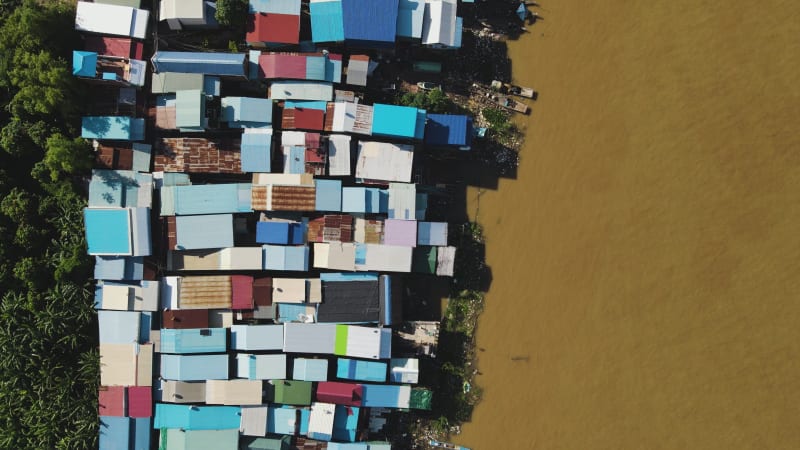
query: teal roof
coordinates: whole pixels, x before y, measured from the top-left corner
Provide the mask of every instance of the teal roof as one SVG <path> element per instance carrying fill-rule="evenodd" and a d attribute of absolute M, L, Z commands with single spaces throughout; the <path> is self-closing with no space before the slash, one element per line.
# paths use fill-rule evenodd
<path fill-rule="evenodd" d="M 227 354 L 193 355 L 167 354 L 161 354 L 161 377 L 166 380 L 189 381 L 198 381 L 212 379 L 228 379 L 228 367 L 229 359 Z"/>
<path fill-rule="evenodd" d="M 73 69 L 72 74 L 76 76 L 96 78 L 97 74 L 96 70 L 98 54 L 94 52 L 82 51 L 73 51 Z"/>
<path fill-rule="evenodd" d="M 425 0 L 399 0 L 399 8 L 397 22 L 397 35 L 401 37 L 421 39 L 422 33 L 425 4 Z"/>
<path fill-rule="evenodd" d="M 342 379 L 362 381 L 379 382 L 385 382 L 387 377 L 387 364 L 382 362 L 355 360 L 356 359 L 339 358 L 337 361 L 337 377 Z"/>
<path fill-rule="evenodd" d="M 85 208 L 84 213 L 84 218 L 89 255 L 128 255 L 132 254 L 130 210 L 126 209 L 99 209 Z"/>
<path fill-rule="evenodd" d="M 230 214 L 216 214 L 212 215 L 176 216 L 177 249 L 184 250 L 233 247 L 233 216 Z"/>
<path fill-rule="evenodd" d="M 238 431 L 240 424 L 241 408 L 229 406 L 200 406 L 158 403 L 155 410 L 154 429 L 169 428 L 178 428 L 186 430 L 205 430 L 234 429 Z"/>
<path fill-rule="evenodd" d="M 212 328 L 210 329 L 161 329 L 161 352 L 166 353 L 176 353 L 180 354 L 193 353 L 203 353 L 226 352 L 227 329 L 223 328 Z"/>
<path fill-rule="evenodd" d="M 92 139 L 122 140 L 129 141 L 139 141 L 144 139 L 144 119 L 139 119 L 130 117 L 116 116 L 95 116 L 91 117 L 83 117 L 82 122 L 82 130 L 81 137 Z"/>
<path fill-rule="evenodd" d="M 338 42 L 344 40 L 344 32 L 343 11 L 342 2 L 337 0 L 332 1 L 312 1 L 309 6 L 311 18 L 312 36 L 313 42 Z"/>
<path fill-rule="evenodd" d="M 373 104 L 373 122 L 372 131 L 373 135 L 380 135 L 407 138 L 415 138 L 417 135 L 417 128 L 419 119 L 417 108 L 404 106 L 380 104 Z"/>

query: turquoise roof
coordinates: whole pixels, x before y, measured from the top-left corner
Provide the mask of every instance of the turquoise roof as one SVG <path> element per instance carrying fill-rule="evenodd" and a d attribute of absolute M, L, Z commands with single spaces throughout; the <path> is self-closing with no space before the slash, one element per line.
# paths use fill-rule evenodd
<path fill-rule="evenodd" d="M 425 4 L 425 0 L 399 0 L 399 8 L 397 22 L 397 35 L 401 37 L 421 39 L 422 33 Z"/>
<path fill-rule="evenodd" d="M 201 406 L 157 403 L 155 411 L 153 429 L 170 428 L 180 428 L 186 430 L 236 429 L 238 431 L 240 424 L 241 408 L 230 406 Z"/>
<path fill-rule="evenodd" d="M 387 364 L 382 362 L 355 360 L 356 359 L 339 358 L 337 361 L 337 377 L 342 379 L 362 381 L 381 382 L 385 382 L 387 377 Z"/>
<path fill-rule="evenodd" d="M 341 1 L 335 0 L 333 1 L 315 1 L 310 3 L 310 9 L 312 33 L 312 38 L 313 42 L 338 42 L 344 40 L 343 8 Z"/>
<path fill-rule="evenodd" d="M 84 218 L 88 248 L 88 254 L 93 255 L 127 255 L 132 254 L 130 210 L 126 209 L 99 209 L 85 208 L 84 213 Z"/>
<path fill-rule="evenodd" d="M 327 102 L 323 101 L 299 101 L 285 100 L 285 109 L 298 108 L 314 109 L 323 111 L 327 111 Z"/>
<path fill-rule="evenodd" d="M 85 51 L 73 51 L 73 69 L 72 74 L 76 76 L 96 78 L 97 74 L 96 70 L 98 53 Z"/>
<path fill-rule="evenodd" d="M 414 138 L 417 136 L 417 127 L 419 119 L 417 108 L 404 106 L 380 104 L 373 104 L 373 122 L 372 133 L 375 135 L 382 135 L 395 137 Z"/>
<path fill-rule="evenodd" d="M 144 139 L 144 119 L 139 119 L 130 117 L 116 116 L 95 116 L 91 117 L 83 117 L 82 122 L 82 130 L 81 137 L 89 139 L 101 139 L 114 140 L 137 141 Z"/>
<path fill-rule="evenodd" d="M 358 423 L 360 408 L 341 405 L 336 405 L 335 409 L 332 439 L 339 441 L 345 441 L 354 442 L 356 438 Z"/>
<path fill-rule="evenodd" d="M 195 355 L 161 354 L 161 377 L 167 380 L 188 381 L 198 381 L 212 379 L 228 379 L 228 369 L 229 359 L 227 354 Z"/>
<path fill-rule="evenodd" d="M 226 351 L 227 332 L 226 328 L 213 328 L 209 329 L 161 329 L 161 352 L 166 353 L 176 353 L 180 354 L 195 353 L 212 353 L 216 352 L 220 353 Z"/>

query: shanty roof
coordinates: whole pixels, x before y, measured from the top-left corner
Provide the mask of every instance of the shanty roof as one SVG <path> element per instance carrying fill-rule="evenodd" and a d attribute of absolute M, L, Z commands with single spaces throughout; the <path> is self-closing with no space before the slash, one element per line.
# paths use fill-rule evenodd
<path fill-rule="evenodd" d="M 137 311 L 123 311 L 101 310 L 98 314 L 99 340 L 100 344 L 130 344 L 140 342 L 146 342 L 149 338 L 150 316 Z M 146 332 L 147 336 L 142 335 Z"/>
<path fill-rule="evenodd" d="M 97 62 L 98 54 L 90 51 L 79 51 L 73 51 L 73 65 L 72 74 L 76 76 L 96 78 L 97 74 Z"/>
<path fill-rule="evenodd" d="M 322 131 L 324 123 L 324 112 L 317 109 L 309 108 L 287 108 L 283 110 L 281 127 L 285 130 L 309 130 Z"/>
<path fill-rule="evenodd" d="M 377 244 L 358 244 L 357 248 L 356 263 L 356 270 L 395 272 L 410 272 L 413 258 L 413 248 L 409 247 Z"/>
<path fill-rule="evenodd" d="M 237 377 L 255 380 L 278 380 L 286 378 L 287 355 L 283 354 L 259 355 L 244 353 L 239 353 L 236 355 L 237 367 Z"/>
<path fill-rule="evenodd" d="M 472 125 L 472 118 L 465 115 L 429 114 L 427 116 L 428 120 L 425 127 L 425 144 L 433 146 L 444 146 L 463 147 L 471 145 L 473 132 Z"/>
<path fill-rule="evenodd" d="M 140 60 L 143 58 L 143 43 L 139 41 L 135 41 L 129 38 L 120 37 L 98 36 L 85 36 L 85 50 L 99 54 L 99 55 L 114 56 L 125 58 L 130 58 Z"/>
<path fill-rule="evenodd" d="M 454 0 L 429 0 L 425 2 L 422 36 L 422 44 L 429 45 L 455 48 L 460 47 L 462 30 L 460 26 L 457 26 L 457 19 L 456 15 L 457 7 L 457 2 Z"/>
<path fill-rule="evenodd" d="M 89 184 L 89 196 L 88 203 L 89 207 L 150 207 L 152 203 L 153 174 L 122 170 L 93 170 L 91 180 Z"/>
<path fill-rule="evenodd" d="M 239 434 L 239 429 L 229 429 L 189 430 L 174 428 L 162 428 L 161 441 L 164 450 L 238 450 Z"/>
<path fill-rule="evenodd" d="M 275 380 L 270 382 L 274 387 L 274 393 L 272 399 L 275 403 L 290 405 L 311 405 L 312 383 L 307 381 L 291 380 Z"/>
<path fill-rule="evenodd" d="M 150 418 L 115 417 L 114 416 L 100 416 L 98 449 L 103 450 L 113 450 L 117 449 L 120 442 L 130 443 L 131 447 L 137 449 L 149 448 L 150 438 Z"/>
<path fill-rule="evenodd" d="M 234 405 L 258 405 L 262 404 L 262 392 L 263 382 L 259 380 L 208 380 L 206 383 L 206 403 L 211 404 Z"/>
<path fill-rule="evenodd" d="M 202 131 L 206 124 L 205 113 L 205 96 L 201 90 L 180 90 L 176 92 L 176 118 L 175 125 L 182 130 L 187 131 Z"/>
<path fill-rule="evenodd" d="M 243 97 L 223 97 L 221 101 L 222 112 L 220 120 L 227 122 L 230 127 L 253 128 L 267 126 L 272 123 L 272 115 L 273 107 L 271 99 Z"/>
<path fill-rule="evenodd" d="M 391 364 L 390 375 L 390 381 L 396 383 L 403 383 L 416 384 L 419 380 L 419 360 L 415 358 L 392 358 L 390 364 Z"/>
<path fill-rule="evenodd" d="M 322 82 L 288 81 L 273 82 L 270 90 L 271 98 L 275 100 L 308 100 L 331 101 L 333 97 L 333 88 L 330 83 Z"/>
<path fill-rule="evenodd" d="M 242 136 L 241 147 L 242 172 L 269 172 L 271 169 L 271 156 L 272 134 L 270 129 L 268 133 L 245 132 Z"/>
<path fill-rule="evenodd" d="M 411 390 L 410 386 L 398 385 L 388 385 L 364 384 L 364 398 L 362 403 L 364 407 L 408 408 L 410 405 Z"/>
<path fill-rule="evenodd" d="M 241 408 L 232 406 L 201 406 L 157 403 L 153 428 L 157 429 L 166 428 L 172 428 L 188 430 L 208 430 L 233 429 L 238 433 L 240 421 Z M 199 358 L 197 355 L 190 358 Z M 227 370 L 227 362 L 225 366 Z"/>
<path fill-rule="evenodd" d="M 132 210 L 128 208 L 105 208 L 99 209 L 85 208 L 84 213 L 84 218 L 88 248 L 88 254 L 93 255 L 133 255 L 132 230 Z"/>
<path fill-rule="evenodd" d="M 312 39 L 314 43 L 325 42 L 336 42 L 343 41 L 345 37 L 344 30 L 343 6 L 341 0 L 310 0 L 310 9 L 312 33 Z"/>
<path fill-rule="evenodd" d="M 153 344 L 141 344 L 129 343 L 127 344 L 103 344 L 99 346 L 101 378 L 100 382 L 102 386 L 132 386 L 137 385 L 150 386 L 152 381 L 152 374 Z"/>
<path fill-rule="evenodd" d="M 347 325 L 336 325 L 336 336 L 334 354 L 342 356 L 354 357 L 368 359 L 385 359 L 391 357 L 391 329 L 387 328 L 376 328 Z"/>
<path fill-rule="evenodd" d="M 257 405 L 259 406 L 252 405 L 248 406 L 243 406 L 241 412 L 241 417 L 240 434 L 244 436 L 265 436 L 267 432 L 268 408 L 267 406 Z M 245 447 L 243 442 L 241 448 L 249 449 L 254 447 Z M 279 446 L 276 450 L 282 450 Z"/>
<path fill-rule="evenodd" d="M 298 410 L 295 408 L 287 406 L 279 406 L 269 406 L 267 428 L 268 433 L 295 435 L 297 431 L 297 427 L 298 423 L 297 418 L 298 414 Z"/>
<path fill-rule="evenodd" d="M 355 133 L 369 135 L 372 133 L 373 121 L 373 107 L 368 105 L 358 104 L 350 102 L 337 102 L 333 104 L 329 104 L 326 123 L 326 130 L 328 130 L 327 126 L 330 122 L 330 131 L 337 132 Z"/>
<path fill-rule="evenodd" d="M 79 1 L 77 4 L 75 26 L 76 30 L 102 34 L 133 37 L 139 39 L 145 39 L 149 15 L 149 11 L 123 6 L 94 3 Z"/>
<path fill-rule="evenodd" d="M 143 272 L 144 262 L 143 257 L 109 256 L 97 256 L 94 271 L 94 278 L 98 280 L 141 280 L 143 276 Z"/>
<path fill-rule="evenodd" d="M 342 184 L 341 180 L 335 180 L 315 179 L 316 191 L 316 211 L 341 211 L 342 207 Z"/>
<path fill-rule="evenodd" d="M 316 402 L 311 405 L 307 434 L 309 438 L 319 440 L 328 441 L 332 438 L 335 408 L 335 404 Z"/>
<path fill-rule="evenodd" d="M 246 54 L 240 53 L 196 52 L 182 52 L 160 51 L 153 54 L 152 61 L 155 72 L 168 72 L 195 73 L 224 76 L 234 76 L 247 77 Z"/>
<path fill-rule="evenodd" d="M 92 117 L 82 117 L 82 128 L 81 137 L 88 139 L 123 140 L 126 141 L 140 141 L 144 139 L 144 118 L 138 118 L 119 116 L 92 116 Z"/>
<path fill-rule="evenodd" d="M 304 240 L 303 232 L 304 232 L 303 226 L 300 222 L 278 221 L 259 221 L 256 225 L 256 242 L 260 243 L 284 245 L 297 244 L 302 244 Z"/>
<path fill-rule="evenodd" d="M 387 364 L 384 362 L 370 361 L 366 361 L 344 358 L 337 358 L 337 377 L 342 379 L 377 382 L 386 382 L 387 374 Z"/>
<path fill-rule="evenodd" d="M 284 326 L 284 346 L 283 351 L 289 353 L 306 353 L 333 354 L 336 335 L 336 325 L 331 324 L 305 323 L 286 323 Z"/>
<path fill-rule="evenodd" d="M 335 409 L 333 434 L 332 435 L 334 440 L 348 441 L 352 442 L 356 440 L 358 429 L 359 416 L 360 408 L 351 406 L 337 405 Z"/>
<path fill-rule="evenodd" d="M 157 311 L 158 305 L 160 282 L 144 280 L 137 283 L 118 283 L 106 280 L 97 284 L 95 299 L 96 301 L 95 306 L 102 309 L 128 311 Z"/>
<path fill-rule="evenodd" d="M 215 275 L 213 276 L 169 277 L 164 278 L 165 286 L 169 287 L 176 286 L 172 291 L 177 291 L 177 305 L 170 305 L 181 309 L 206 309 L 215 308 L 230 309 L 232 302 L 232 285 L 230 276 Z M 162 304 L 168 304 L 167 300 L 168 296 L 162 294 Z M 216 326 L 210 321 L 211 327 Z M 170 297 L 176 295 L 171 293 Z"/>
<path fill-rule="evenodd" d="M 160 5 L 160 9 L 159 20 L 178 19 L 196 19 L 205 20 L 205 0 L 161 0 Z"/>
<path fill-rule="evenodd" d="M 340 82 L 341 68 L 339 65 L 339 73 L 337 74 L 334 66 L 328 67 L 328 57 L 324 55 L 314 54 L 270 53 L 260 54 L 258 61 L 260 70 L 260 75 L 268 79 L 287 79 Z"/>
<path fill-rule="evenodd" d="M 355 175 L 357 179 L 364 180 L 410 182 L 414 155 L 414 146 L 406 144 L 398 144 L 382 142 L 360 141 L 358 145 L 358 155 L 356 164 Z"/>
<path fill-rule="evenodd" d="M 351 169 L 350 165 L 351 155 L 351 136 L 337 135 L 329 135 L 328 146 L 328 155 L 329 167 L 328 174 L 331 176 L 347 176 L 351 175 Z"/>
<path fill-rule="evenodd" d="M 342 6 L 344 30 L 344 38 L 348 41 L 354 41 L 355 45 L 384 47 L 393 45 L 396 38 L 396 33 L 398 9 L 398 0 L 342 0 Z"/>
<path fill-rule="evenodd" d="M 421 39 L 422 35 L 424 11 L 425 11 L 425 0 L 399 0 L 399 8 L 397 22 L 397 35 L 400 37 L 416 39 Z"/>
<path fill-rule="evenodd" d="M 388 217 L 391 219 L 396 219 L 413 220 L 417 218 L 418 214 L 416 184 L 410 183 L 390 183 L 388 191 Z"/>
<path fill-rule="evenodd" d="M 293 378 L 297 380 L 314 381 L 327 381 L 328 361 L 324 359 L 295 358 L 294 361 L 293 374 Z"/>
<path fill-rule="evenodd" d="M 228 354 L 196 355 L 166 354 L 161 354 L 161 370 L 160 374 L 163 379 L 182 381 L 196 381 L 218 379 L 228 379 Z"/>
<path fill-rule="evenodd" d="M 246 42 L 250 44 L 259 43 L 294 44 L 299 43 L 300 18 L 299 14 L 276 13 L 270 12 L 268 13 L 255 13 L 249 15 L 246 31 Z M 297 3 L 299 9 L 299 0 Z"/>
<path fill-rule="evenodd" d="M 219 96 L 220 77 L 205 75 L 201 73 L 189 73 L 167 72 L 157 73 L 153 72 L 151 78 L 151 92 L 155 94 L 160 93 L 175 93 L 180 90 L 202 90 L 205 94 Z"/>
<path fill-rule="evenodd" d="M 178 216 L 175 220 L 176 226 L 177 244 L 176 249 L 182 250 L 233 247 L 233 216 L 230 214 L 216 214 L 212 215 Z"/>

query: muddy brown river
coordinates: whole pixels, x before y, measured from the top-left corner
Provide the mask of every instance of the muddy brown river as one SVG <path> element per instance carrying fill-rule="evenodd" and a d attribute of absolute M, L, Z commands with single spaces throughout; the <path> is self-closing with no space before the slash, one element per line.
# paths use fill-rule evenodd
<path fill-rule="evenodd" d="M 543 17 L 520 41 L 509 44 L 515 81 L 541 92 L 530 117 L 523 120 L 528 135 L 517 180 L 502 180 L 497 191 L 470 190 L 470 210 L 484 226 L 493 280 L 478 330 L 479 370 L 485 397 L 454 441 L 477 450 L 510 449 L 800 449 L 800 3 L 793 1 L 728 2 L 687 0 L 614 1 L 541 0 L 542 8 L 532 8 Z"/>

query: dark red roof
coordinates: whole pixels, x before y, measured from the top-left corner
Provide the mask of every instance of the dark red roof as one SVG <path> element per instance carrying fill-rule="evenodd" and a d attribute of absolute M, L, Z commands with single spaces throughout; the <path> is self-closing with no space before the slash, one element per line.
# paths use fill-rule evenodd
<path fill-rule="evenodd" d="M 318 109 L 306 108 L 294 108 L 294 125 L 296 129 L 311 130 L 322 130 L 324 123 L 324 112 Z"/>
<path fill-rule="evenodd" d="M 320 137 L 321 137 L 320 133 L 306 133 L 305 138 L 305 146 L 309 149 L 318 149 L 321 147 L 320 142 Z"/>
<path fill-rule="evenodd" d="M 99 391 L 99 399 L 98 403 L 100 416 L 125 416 L 125 387 L 121 386 L 102 386 Z"/>
<path fill-rule="evenodd" d="M 162 327 L 172 329 L 209 328 L 209 311 L 205 309 L 198 309 L 196 310 L 167 310 L 163 312 L 162 319 Z"/>
<path fill-rule="evenodd" d="M 253 281 L 253 296 L 255 305 L 262 306 L 272 306 L 272 277 L 265 277 L 263 278 L 258 278 Z"/>
<path fill-rule="evenodd" d="M 295 15 L 264 13 L 251 14 L 248 22 L 246 40 L 249 43 L 256 43 L 260 42 L 271 43 L 280 43 L 295 44 L 299 43 L 300 17 Z"/>
<path fill-rule="evenodd" d="M 316 397 L 316 401 L 349 406 L 361 406 L 363 394 L 363 386 L 359 384 L 332 382 L 319 382 L 317 388 Z"/>
<path fill-rule="evenodd" d="M 132 386 L 128 388 L 128 416 L 134 418 L 144 418 L 152 416 L 152 396 L 151 387 L 147 386 Z"/>
<path fill-rule="evenodd" d="M 86 36 L 86 50 L 95 52 L 101 55 L 114 56 L 142 60 L 143 54 L 143 43 L 127 38 L 97 36 Z"/>
<path fill-rule="evenodd" d="M 253 277 L 241 275 L 231 275 L 232 289 L 232 309 L 253 309 L 254 305 L 253 284 Z"/>

